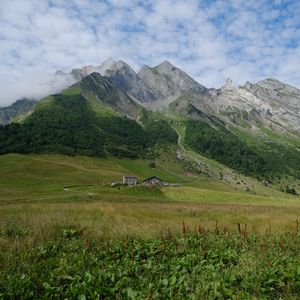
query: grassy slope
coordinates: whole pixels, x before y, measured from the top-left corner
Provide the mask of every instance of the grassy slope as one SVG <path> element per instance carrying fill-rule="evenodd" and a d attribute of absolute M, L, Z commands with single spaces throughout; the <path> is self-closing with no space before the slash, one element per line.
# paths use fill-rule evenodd
<path fill-rule="evenodd" d="M 230 188 L 234 187 L 235 190 L 244 190 L 245 188 L 249 188 L 251 192 L 261 195 L 270 196 L 275 196 L 283 197 L 279 194 L 276 191 L 280 190 L 280 186 L 284 186 L 288 185 L 293 186 L 297 191 L 299 188 L 300 182 L 294 178 L 287 177 L 281 179 L 280 184 L 274 181 L 271 189 L 266 189 L 262 184 L 262 183 L 251 177 L 246 176 L 231 169 L 220 163 L 215 160 L 208 158 L 187 148 L 187 146 L 183 143 L 185 135 L 185 127 L 184 120 L 181 122 L 177 120 L 170 121 L 172 126 L 176 131 L 179 137 L 178 143 L 185 157 L 189 160 L 198 163 L 198 167 L 204 172 L 209 174 L 211 178 L 220 179 L 220 173 L 223 177 L 223 182 L 226 182 L 227 186 Z M 245 141 L 251 145 L 254 141 L 260 142 L 252 135 L 246 134 L 239 130 L 237 135 Z M 209 189 L 215 189 L 215 182 L 212 187 L 210 180 L 202 180 Z M 222 186 L 222 190 L 226 190 L 224 186 Z M 232 127 L 231 130 L 236 129 L 236 127 Z"/>
<path fill-rule="evenodd" d="M 158 291 L 157 299 L 167 299 L 171 292 L 170 298 L 181 298 L 183 294 L 175 287 L 196 286 L 198 291 L 187 288 L 185 295 L 195 295 L 199 298 L 213 299 L 237 295 L 244 299 L 250 299 L 254 292 L 258 298 L 267 295 L 274 299 L 282 295 L 298 295 L 299 238 L 295 233 L 300 211 L 300 199 L 274 191 L 274 196 L 254 195 L 237 191 L 231 186 L 207 177 L 187 176 L 179 165 L 164 155 L 161 160 L 156 162 L 157 168 L 149 169 L 147 160 L 103 159 L 83 157 L 71 157 L 59 155 L 23 155 L 11 154 L 0 156 L 0 265 L 4 267 L 0 273 L 0 295 L 18 299 L 26 294 L 28 298 L 57 297 L 63 296 L 74 298 L 97 294 L 113 298 L 122 293 L 123 299 L 129 299 L 134 291 L 137 298 L 146 298 L 149 292 Z M 182 187 L 146 188 L 113 188 L 103 184 L 120 180 L 123 174 L 136 174 L 140 179 L 152 175 L 157 175 L 172 182 L 182 182 Z M 161 284 L 161 278 L 179 283 L 166 288 Z M 121 259 L 115 257 L 119 238 L 122 251 Z M 224 263 L 233 256 L 229 249 L 237 249 L 233 263 Z M 173 239 L 171 235 L 187 231 L 191 234 Z M 204 237 L 192 237 L 195 228 L 200 229 Z M 128 248 L 128 237 L 134 237 L 132 248 Z M 238 222 L 245 233 L 238 234 L 237 227 Z M 243 279 L 235 283 L 234 275 Z M 149 262 L 149 271 L 145 272 L 145 267 Z M 276 233 L 290 231 L 287 235 Z M 259 270 L 253 277 L 253 269 Z M 177 270 L 174 276 L 170 269 Z M 166 243 L 173 249 L 166 249 Z M 195 276 L 190 280 L 192 272 Z"/>
<path fill-rule="evenodd" d="M 102 103 L 96 98 L 96 96 L 87 95 L 83 95 L 88 101 L 91 106 L 93 110 L 97 115 L 102 116 L 120 116 L 120 114 Z M 82 94 L 82 92 L 79 84 L 76 84 L 66 89 L 62 92 L 63 95 L 70 96 L 78 95 Z"/>
<path fill-rule="evenodd" d="M 46 197 L 51 198 L 62 197 L 66 195 L 63 189 L 65 186 L 80 185 L 101 185 L 107 183 L 122 181 L 122 175 L 131 174 L 139 176 L 139 179 L 144 179 L 155 174 L 165 180 L 172 182 L 181 182 L 189 180 L 184 175 L 182 170 L 182 176 L 166 171 L 163 165 L 154 169 L 147 166 L 149 162 L 140 160 L 118 159 L 115 158 L 105 159 L 82 157 L 74 157 L 58 155 L 25 155 L 11 154 L 9 155 L 0 156 L 0 175 L 2 179 L 0 183 L 1 197 L 1 201 L 8 201 L 20 199 Z"/>
<path fill-rule="evenodd" d="M 18 223 L 21 215 L 25 224 L 40 224 L 58 222 L 62 215 L 62 222 L 78 222 L 82 225 L 90 224 L 89 216 L 100 214 L 107 217 L 95 221 L 92 226 L 96 231 L 109 224 L 110 234 L 116 231 L 120 233 L 154 235 L 167 225 L 173 228 L 179 228 L 182 220 L 192 224 L 204 221 L 208 224 L 213 224 L 216 220 L 221 223 L 236 226 L 236 222 L 248 222 L 252 224 L 259 224 L 263 228 L 270 224 L 279 227 L 292 226 L 298 217 L 300 210 L 300 202 L 299 198 L 261 187 L 265 195 L 256 195 L 236 190 L 228 184 L 205 177 L 187 176 L 180 166 L 165 158 L 158 162 L 156 168 L 150 168 L 147 161 L 120 159 L 102 159 L 83 157 L 71 157 L 59 155 L 22 155 L 12 154 L 0 156 L 0 199 L 2 224 L 13 220 Z M 180 182 L 182 187 L 166 187 L 159 189 L 135 188 L 113 188 L 104 184 L 119 181 L 124 174 L 137 175 L 140 180 L 152 175 L 157 175 L 170 182 Z M 31 220 L 27 218 L 37 211 L 44 217 Z"/>
<path fill-rule="evenodd" d="M 249 145 L 254 147 L 260 150 L 265 156 L 265 158 L 269 159 L 269 163 L 277 165 L 277 169 L 282 169 L 287 166 L 289 170 L 293 173 L 297 175 L 298 170 L 299 152 L 299 139 L 294 135 L 292 135 L 286 132 L 280 134 L 267 128 L 261 125 L 256 129 L 256 133 L 246 130 L 244 130 L 236 126 L 231 126 L 229 127 L 231 131 L 245 141 Z M 276 177 L 272 179 L 273 185 L 277 187 L 278 190 L 281 187 L 290 186 L 294 188 L 298 191 L 300 184 L 299 178 L 297 179 L 293 176 L 289 175 L 285 175 L 280 178 L 276 178 Z M 284 170 L 282 170 L 282 175 L 284 174 Z"/>

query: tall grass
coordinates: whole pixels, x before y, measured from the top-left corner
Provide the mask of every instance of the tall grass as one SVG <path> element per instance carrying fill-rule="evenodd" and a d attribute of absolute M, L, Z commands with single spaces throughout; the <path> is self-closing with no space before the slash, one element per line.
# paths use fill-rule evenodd
<path fill-rule="evenodd" d="M 0 158 L 0 299 L 39 299 L 43 298 L 94 299 L 281 299 L 300 299 L 299 217 L 300 209 L 299 198 L 292 196 L 283 199 L 282 193 L 264 187 L 264 196 L 240 192 L 208 178 L 183 184 L 181 188 L 111 188 L 108 183 L 119 178 L 128 171 L 143 177 L 152 172 L 145 161 L 111 160 L 44 155 L 21 156 L 16 154 Z M 176 182 L 179 178 L 160 166 L 159 173 Z M 180 178 L 183 182 L 189 178 L 181 173 Z M 66 185 L 74 188 L 64 189 Z"/>
<path fill-rule="evenodd" d="M 269 227 L 264 233 L 257 233 L 254 227 L 238 223 L 235 229 L 215 223 L 213 227 L 198 224 L 191 228 L 185 222 L 181 222 L 181 234 L 166 227 L 159 237 L 150 239 L 127 236 L 117 239 L 99 238 L 87 229 L 71 225 L 54 225 L 45 239 L 31 239 L 24 228 L 10 226 L 1 232 L 1 252 L 0 297 L 9 299 L 26 298 L 119 299 L 277 299 L 300 299 L 300 236 L 297 222 L 291 231 L 275 235 Z"/>

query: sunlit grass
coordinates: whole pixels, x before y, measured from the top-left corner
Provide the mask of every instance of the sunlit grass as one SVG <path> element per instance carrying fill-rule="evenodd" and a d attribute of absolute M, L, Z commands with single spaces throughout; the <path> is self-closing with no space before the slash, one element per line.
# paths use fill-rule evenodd
<path fill-rule="evenodd" d="M 150 168 L 147 160 L 103 159 L 54 155 L 12 155 L 0 156 L 0 267 L 0 297 L 16 298 L 23 297 L 57 297 L 63 294 L 67 297 L 74 298 L 92 295 L 107 295 L 112 298 L 127 299 L 156 292 L 158 296 L 170 293 L 179 299 L 184 282 L 193 283 L 198 290 L 186 289 L 185 295 L 197 295 L 201 298 L 219 298 L 239 295 L 237 299 L 246 299 L 250 295 L 288 295 L 298 295 L 298 260 L 300 201 L 299 197 L 285 194 L 253 181 L 256 186 L 256 194 L 247 192 L 213 178 L 185 173 L 182 166 L 164 156 L 155 168 Z M 162 187 L 158 188 L 111 186 L 111 182 L 119 182 L 124 174 L 136 175 L 140 180 L 155 174 L 168 182 L 180 183 L 179 187 Z M 223 261 L 233 258 L 229 248 L 236 249 L 233 264 L 226 267 Z M 146 279 L 144 271 L 153 254 L 155 256 Z M 199 272 L 192 282 L 188 280 L 194 271 L 196 262 Z M 121 261 L 112 251 L 117 248 L 122 250 Z M 127 241 L 132 241 L 132 249 L 128 250 Z M 173 277 L 170 267 L 178 271 Z M 254 268 L 261 270 L 252 277 Z M 168 242 L 171 249 L 165 250 Z M 235 281 L 244 278 L 241 284 Z M 286 269 L 287 259 L 291 262 Z M 102 265 L 107 259 L 107 266 Z M 148 284 L 143 285 L 139 279 Z"/>

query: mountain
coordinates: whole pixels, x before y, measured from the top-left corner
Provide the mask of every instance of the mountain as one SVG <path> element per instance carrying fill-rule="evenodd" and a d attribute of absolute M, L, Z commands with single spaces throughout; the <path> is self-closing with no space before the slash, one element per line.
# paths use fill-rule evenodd
<path fill-rule="evenodd" d="M 254 84 L 247 82 L 244 86 L 236 87 L 229 79 L 221 89 L 217 90 L 210 90 L 209 94 L 212 100 L 211 107 L 213 111 L 224 116 L 225 115 L 234 122 L 242 119 L 252 125 L 256 125 L 258 121 L 270 127 L 274 127 L 277 131 L 287 130 L 294 131 L 299 131 L 300 121 L 299 112 L 300 90 L 292 87 L 277 80 L 271 79 L 267 79 Z"/>
<path fill-rule="evenodd" d="M 166 61 L 156 67 L 152 68 L 144 65 L 137 74 L 128 64 L 120 60 L 115 62 L 113 59 L 108 59 L 99 66 L 87 66 L 80 69 L 74 69 L 68 74 L 64 74 L 69 76 L 70 74 L 78 81 L 95 72 L 107 77 L 111 78 L 112 82 L 120 89 L 138 102 L 142 103 L 146 106 L 151 106 L 151 103 L 169 104 L 177 98 L 187 92 L 193 92 L 203 94 L 208 90 L 206 88 L 198 83 L 181 70 L 173 66 L 170 62 Z"/>
<path fill-rule="evenodd" d="M 299 116 L 300 108 L 300 90 L 287 84 L 285 84 L 275 79 L 267 79 L 254 84 L 247 82 L 244 88 L 247 92 L 249 92 L 262 101 L 262 103 L 266 105 L 265 110 L 265 114 L 268 118 L 270 120 L 290 130 L 294 131 L 299 131 L 300 127 L 300 114 Z"/>
<path fill-rule="evenodd" d="M 71 155 L 84 155 L 104 157 L 110 155 L 120 157 L 136 158 L 141 157 L 150 157 L 155 148 L 156 144 L 176 144 L 178 138 L 176 132 L 163 120 L 151 112 L 147 112 L 127 95 L 115 86 L 110 78 L 102 76 L 98 73 L 92 73 L 60 94 L 52 95 L 40 101 L 36 106 L 32 114 L 25 119 L 21 124 L 15 123 L 0 128 L 0 154 L 13 152 L 26 153 L 34 152 L 39 153 L 47 152 L 54 153 L 61 153 Z M 140 123 L 135 120 L 139 115 Z M 145 123 L 141 124 L 144 119 Z"/>
<path fill-rule="evenodd" d="M 138 75 L 145 84 L 152 90 L 156 100 L 164 104 L 168 104 L 175 100 L 179 97 L 186 93 L 196 93 L 201 96 L 206 93 L 207 89 L 203 86 L 198 83 L 186 74 L 186 73 L 175 67 L 168 61 L 165 61 L 156 67 L 152 68 L 144 65 L 138 73 Z"/>
<path fill-rule="evenodd" d="M 115 111 L 120 113 L 131 117 L 135 119 L 138 116 L 139 104 L 135 102 L 135 101 L 119 88 L 115 85 L 113 80 L 108 77 L 102 76 L 98 73 L 91 73 L 91 74 L 83 78 L 79 83 L 74 85 L 73 88 L 78 87 L 86 98 L 92 98 L 96 100 L 98 104 L 101 103 L 105 106 L 109 106 L 109 108 Z"/>
<path fill-rule="evenodd" d="M 19 99 L 10 106 L 8 107 L 0 108 L 0 124 L 6 124 L 10 123 L 15 120 L 16 117 L 23 115 L 24 118 L 27 114 L 30 114 L 37 102 L 33 100 L 27 99 Z"/>
<path fill-rule="evenodd" d="M 61 71 L 57 71 L 56 74 L 57 75 L 68 78 L 73 77 L 73 80 L 78 81 L 79 81 L 86 76 L 91 74 L 95 72 L 101 74 L 101 75 L 105 75 L 106 70 L 113 68 L 111 67 L 117 62 L 110 58 L 109 58 L 100 65 L 99 66 L 95 66 L 89 65 L 79 69 L 79 68 L 74 69 L 69 73 L 65 73 Z"/>
<path fill-rule="evenodd" d="M 138 75 L 130 66 L 122 61 L 118 61 L 113 63 L 104 73 L 104 75 L 110 77 L 112 81 L 120 89 L 138 102 L 142 103 L 151 102 L 156 100 L 155 94 L 153 92 Z"/>
<path fill-rule="evenodd" d="M 88 66 L 81 69 L 75 69 L 66 74 L 59 71 L 58 76 L 73 76 L 76 83 L 59 94 L 49 96 L 39 102 L 24 114 L 25 110 L 15 115 L 16 121 L 22 115 L 22 123 L 3 126 L 0 130 L 0 150 L 2 154 L 10 152 L 55 152 L 76 155 L 80 154 L 104 157 L 109 155 L 121 157 L 140 158 L 154 158 L 163 149 L 169 151 L 182 162 L 189 165 L 196 172 L 208 172 L 204 162 L 208 157 L 212 175 L 215 166 L 211 162 L 216 161 L 236 172 L 270 181 L 279 180 L 284 175 L 300 179 L 300 169 L 299 110 L 300 90 L 274 79 L 267 79 L 253 84 L 248 82 L 243 86 L 235 86 L 230 79 L 219 89 L 209 89 L 198 83 L 184 72 L 166 61 L 155 67 L 144 66 L 136 73 L 126 62 L 109 59 L 99 66 Z"/>

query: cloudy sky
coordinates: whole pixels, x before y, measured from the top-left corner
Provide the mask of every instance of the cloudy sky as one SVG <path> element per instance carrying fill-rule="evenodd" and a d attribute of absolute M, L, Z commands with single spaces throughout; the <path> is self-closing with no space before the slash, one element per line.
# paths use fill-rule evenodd
<path fill-rule="evenodd" d="M 270 77 L 274 77 L 300 88 L 300 2 L 296 0 L 155 0 L 11 0 L 0 0 L 0 106 L 6 105 L 23 96 L 31 96 L 40 97 L 63 84 L 53 81 L 53 73 L 57 70 L 69 71 L 73 68 L 91 64 L 98 65 L 109 57 L 126 61 L 137 71 L 144 63 L 153 66 L 167 59 L 207 87 L 220 87 L 229 76 L 237 84 L 242 84 L 246 81 L 255 81 Z"/>

